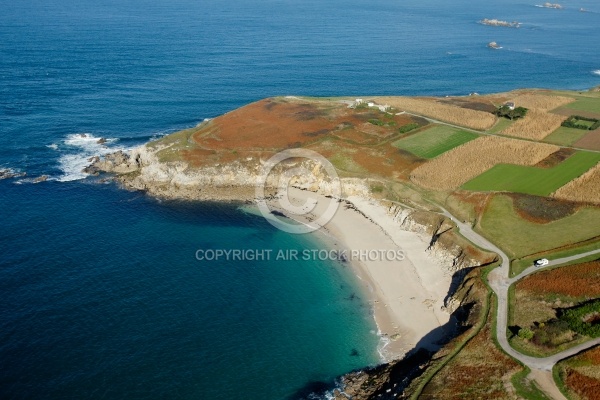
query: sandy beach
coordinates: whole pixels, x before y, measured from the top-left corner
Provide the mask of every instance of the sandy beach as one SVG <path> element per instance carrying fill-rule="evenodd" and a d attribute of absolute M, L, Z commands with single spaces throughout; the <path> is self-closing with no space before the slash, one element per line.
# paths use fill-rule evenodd
<path fill-rule="evenodd" d="M 333 218 L 318 232 L 332 240 L 335 247 L 347 250 L 348 258 L 369 297 L 382 338 L 381 355 L 386 360 L 397 359 L 416 347 L 436 349 L 435 343 L 444 336 L 443 327 L 449 320 L 449 314 L 442 309 L 444 298 L 447 294 L 452 278 L 435 259 L 426 252 L 428 243 L 416 233 L 401 230 L 399 226 L 379 203 L 357 196 L 352 196 L 346 199 L 352 204 L 342 202 Z M 317 215 L 325 209 L 329 201 L 336 201 L 315 193 L 291 188 L 290 193 L 290 202 L 294 204 L 304 204 L 308 198 L 318 199 L 318 203 L 311 215 Z M 298 221 L 310 224 L 310 218 L 289 215 Z M 404 258 L 396 256 L 400 252 Z M 272 206 L 277 207 L 276 202 Z"/>

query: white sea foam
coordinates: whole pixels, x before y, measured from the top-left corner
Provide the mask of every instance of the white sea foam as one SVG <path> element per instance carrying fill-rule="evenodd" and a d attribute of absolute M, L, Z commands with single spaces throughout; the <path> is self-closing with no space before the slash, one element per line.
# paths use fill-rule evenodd
<path fill-rule="evenodd" d="M 107 146 L 117 141 L 117 139 L 106 139 L 105 143 L 100 143 L 101 138 L 88 133 L 83 134 L 72 134 L 67 136 L 63 143 L 66 145 L 64 149 L 65 153 L 59 159 L 60 168 L 63 174 L 55 179 L 62 182 L 82 179 L 88 176 L 81 171 L 92 163 L 90 160 L 93 156 L 102 155 L 119 150 L 119 148 Z"/>
<path fill-rule="evenodd" d="M 385 363 L 390 361 L 390 356 L 387 352 L 386 349 L 391 342 L 390 338 L 386 335 L 383 334 L 379 328 L 377 334 L 380 338 L 379 343 L 377 347 L 377 351 L 381 362 Z"/>
<path fill-rule="evenodd" d="M 593 74 L 598 75 L 600 76 L 600 69 L 592 71 Z"/>
<path fill-rule="evenodd" d="M 47 147 L 54 150 L 58 150 L 58 145 L 54 143 L 53 144 L 47 145 L 45 146 Z"/>

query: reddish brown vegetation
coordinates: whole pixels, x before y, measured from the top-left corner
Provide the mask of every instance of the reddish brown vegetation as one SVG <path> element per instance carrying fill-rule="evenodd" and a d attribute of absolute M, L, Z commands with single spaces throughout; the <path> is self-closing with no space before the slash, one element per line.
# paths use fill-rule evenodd
<path fill-rule="evenodd" d="M 437 398 L 452 399 L 471 398 L 504 399 L 513 397 L 506 390 L 504 383 L 505 380 L 521 368 L 518 364 L 495 347 L 491 334 L 491 326 L 489 321 L 484 328 L 440 371 L 433 378 L 423 391 L 423 398 Z"/>
<path fill-rule="evenodd" d="M 282 149 L 292 147 L 299 147 L 313 141 L 319 137 L 336 128 L 337 122 L 327 118 L 327 113 L 323 106 L 318 107 L 302 103 L 289 103 L 266 99 L 251 104 L 217 118 L 212 121 L 208 129 L 200 131 L 193 136 L 193 140 L 202 147 L 217 150 L 250 149 Z"/>
<path fill-rule="evenodd" d="M 537 273 L 529 276 L 517 283 L 516 288 L 518 292 L 522 290 L 531 292 L 535 294 L 543 295 L 551 293 L 577 298 L 598 297 L 600 290 L 600 260 L 594 261 Z"/>
<path fill-rule="evenodd" d="M 358 148 L 354 145 L 342 142 L 335 142 L 334 144 L 330 143 L 319 144 L 309 147 L 331 160 L 344 159 L 351 165 L 355 167 L 355 169 L 347 168 L 334 162 L 337 168 L 349 172 L 357 172 L 356 169 L 360 172 L 367 173 L 377 176 L 388 177 L 399 179 L 407 179 L 411 171 L 424 162 L 409 153 L 401 151 L 390 145 L 377 146 Z"/>
<path fill-rule="evenodd" d="M 596 347 L 583 353 L 580 356 L 583 360 L 591 363 L 600 367 L 600 347 Z"/>
<path fill-rule="evenodd" d="M 356 163 L 364 168 L 371 173 L 381 176 L 392 176 L 395 178 L 407 179 L 413 169 L 419 166 L 423 161 L 418 159 L 409 153 L 401 151 L 392 147 L 381 147 L 383 148 L 372 149 L 357 152 L 353 155 L 353 159 Z"/>
<path fill-rule="evenodd" d="M 575 150 L 567 148 L 561 148 L 536 164 L 535 167 L 544 168 L 550 168 L 554 167 L 558 165 L 576 152 Z"/>
<path fill-rule="evenodd" d="M 395 116 L 372 109 L 358 110 L 349 109 L 342 103 L 278 99 L 266 99 L 251 104 L 215 119 L 205 128 L 194 134 L 193 139 L 202 148 L 217 150 L 253 150 L 266 149 L 279 150 L 295 147 L 302 147 L 331 135 L 360 144 L 375 144 L 397 132 L 397 127 L 413 122 L 409 116 Z M 380 120 L 383 126 L 370 123 L 369 120 Z"/>
<path fill-rule="evenodd" d="M 513 205 L 514 209 L 520 217 L 529 221 L 536 223 L 544 224 L 567 217 L 573 214 L 578 210 L 580 205 L 576 203 L 545 197 L 522 194 L 510 194 L 513 200 Z"/>
<path fill-rule="evenodd" d="M 595 400 L 600 399 L 600 380 L 590 377 L 570 368 L 567 368 L 566 385 L 569 387 L 584 399 Z"/>

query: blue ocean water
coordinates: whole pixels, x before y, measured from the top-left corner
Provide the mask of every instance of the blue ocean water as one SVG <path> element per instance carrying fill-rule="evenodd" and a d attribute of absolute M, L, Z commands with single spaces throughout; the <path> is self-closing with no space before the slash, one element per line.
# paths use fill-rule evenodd
<path fill-rule="evenodd" d="M 508 0 L 504 2 L 359 0 L 252 0 L 223 2 L 215 0 L 23 0 L 18 2 L 0 1 L 0 167 L 28 173 L 27 179 L 0 180 L 0 372 L 0 398 L 240 398 L 271 399 L 298 398 L 315 382 L 331 383 L 335 376 L 377 362 L 375 326 L 351 273 L 340 265 L 322 262 L 306 263 L 249 262 L 201 263 L 193 257 L 198 248 L 236 247 L 305 248 L 320 246 L 316 238 L 290 236 L 274 230 L 269 224 L 230 205 L 163 203 L 84 178 L 80 171 L 89 156 L 121 147 L 126 148 L 186 127 L 263 97 L 289 94 L 317 96 L 394 94 L 455 95 L 501 91 L 522 87 L 583 89 L 600 84 L 600 56 L 596 50 L 600 39 L 600 4 L 592 0 L 564 0 L 564 11 L 535 7 L 536 1 Z M 487 27 L 476 22 L 484 17 L 523 22 L 520 29 Z M 34 185 L 29 179 L 48 174 L 50 180 Z M 491 40 L 504 47 L 498 51 L 486 48 Z M 101 137 L 110 139 L 106 149 L 95 141 Z"/>

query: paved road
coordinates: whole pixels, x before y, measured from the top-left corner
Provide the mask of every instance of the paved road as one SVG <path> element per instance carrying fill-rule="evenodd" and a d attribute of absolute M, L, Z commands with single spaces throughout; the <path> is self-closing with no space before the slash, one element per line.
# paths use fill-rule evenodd
<path fill-rule="evenodd" d="M 462 222 L 442 208 L 442 214 L 451 219 L 458 227 L 462 235 L 475 244 L 498 254 L 502 260 L 501 265 L 488 274 L 488 282 L 498 298 L 497 322 L 496 327 L 497 340 L 504 351 L 511 356 L 524 364 L 532 370 L 530 377 L 536 381 L 541 389 L 553 398 L 566 400 L 557 387 L 551 375 L 552 368 L 558 361 L 600 344 L 600 337 L 555 355 L 543 358 L 538 358 L 525 355 L 519 352 L 510 346 L 507 336 L 508 324 L 508 289 L 514 282 L 540 270 L 540 268 L 532 267 L 528 268 L 516 277 L 509 279 L 510 259 L 504 252 L 472 229 L 471 225 Z M 558 265 L 595 254 L 600 253 L 600 249 L 576 255 L 550 261 L 549 266 Z"/>
<path fill-rule="evenodd" d="M 562 264 L 582 258 L 587 257 L 587 256 L 600 253 L 600 249 L 599 249 L 579 254 L 572 256 L 562 258 L 549 261 L 549 264 L 543 268 L 532 266 L 526 269 L 520 274 L 509 280 L 511 284 L 519 280 L 532 273 L 540 271 L 552 266 L 554 266 Z"/>

